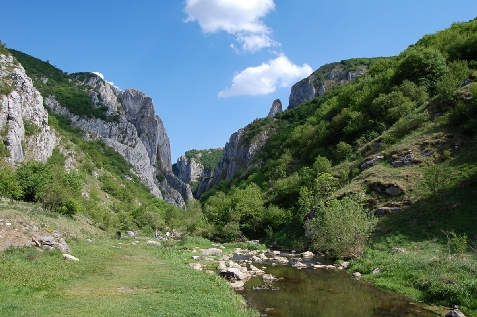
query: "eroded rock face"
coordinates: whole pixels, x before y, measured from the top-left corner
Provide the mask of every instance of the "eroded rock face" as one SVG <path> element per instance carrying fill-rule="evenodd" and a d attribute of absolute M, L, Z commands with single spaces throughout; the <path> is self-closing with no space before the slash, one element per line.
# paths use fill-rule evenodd
<path fill-rule="evenodd" d="M 16 164 L 28 159 L 44 162 L 50 157 L 56 144 L 56 136 L 54 132 L 48 124 L 48 115 L 43 106 L 43 99 L 41 95 L 33 85 L 32 81 L 26 74 L 22 66 L 14 63 L 13 57 L 0 54 L 0 81 L 9 85 L 13 88 L 11 92 L 6 95 L 0 95 L 0 131 L 6 131 L 6 136 L 2 139 L 10 156 L 6 159 L 12 164 Z"/>
<path fill-rule="evenodd" d="M 210 173 L 208 173 L 204 170 L 204 166 L 193 158 L 187 158 L 186 156 L 182 156 L 178 158 L 176 166 L 176 176 L 181 180 L 186 183 L 195 182 L 200 180 L 205 177 L 210 177 Z"/>
<path fill-rule="evenodd" d="M 308 78 L 296 83 L 292 86 L 291 91 L 289 98 L 289 102 L 288 109 L 291 109 L 296 107 L 303 102 L 309 100 L 313 99 L 318 94 L 315 88 Z M 324 93 L 324 89 L 322 93 Z"/>
<path fill-rule="evenodd" d="M 321 67 L 308 77 L 303 79 L 292 86 L 289 98 L 289 104 L 287 109 L 291 109 L 299 106 L 302 102 L 307 101 L 322 95 L 331 88 L 336 85 L 341 85 L 351 81 L 357 78 L 363 74 L 368 70 L 368 66 L 364 65 L 358 66 L 357 70 L 346 71 L 341 63 L 331 63 Z M 325 71 L 325 69 L 330 69 L 329 71 Z M 327 75 L 323 78 L 323 74 Z"/>
<path fill-rule="evenodd" d="M 279 99 L 275 99 L 273 103 L 268 115 L 269 118 L 274 118 L 278 113 L 282 113 L 282 104 L 280 100 Z"/>
<path fill-rule="evenodd" d="M 221 161 L 217 164 L 213 175 L 209 178 L 204 178 L 201 183 L 197 192 L 198 197 L 199 196 L 212 187 L 218 185 L 221 180 L 226 180 L 230 179 L 243 167 L 247 166 L 263 148 L 269 136 L 269 130 L 263 130 L 256 135 L 252 140 L 248 141 L 244 140 L 245 129 L 238 129 L 240 130 L 232 134 L 224 149 L 224 155 Z"/>
<path fill-rule="evenodd" d="M 52 96 L 45 98 L 45 104 L 49 106 L 54 113 L 67 116 L 71 121 L 73 125 L 81 128 L 87 139 L 100 139 L 119 153 L 134 167 L 134 172 L 151 191 L 153 195 L 177 206 L 183 206 L 186 201 L 193 198 L 189 185 L 185 184 L 172 174 L 172 170 L 169 139 L 161 119 L 156 115 L 152 99 L 140 91 L 133 89 L 122 91 L 94 75 L 85 82 L 101 94 L 102 103 L 108 106 L 108 114 L 119 114 L 118 120 L 109 122 L 96 118 L 85 118 L 77 116 L 71 113 Z M 93 89 L 91 95 L 95 104 L 96 93 Z"/>

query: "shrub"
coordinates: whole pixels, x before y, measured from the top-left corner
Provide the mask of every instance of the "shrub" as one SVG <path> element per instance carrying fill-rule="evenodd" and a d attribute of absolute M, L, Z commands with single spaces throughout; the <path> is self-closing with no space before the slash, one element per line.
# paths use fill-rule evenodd
<path fill-rule="evenodd" d="M 16 176 L 15 172 L 12 167 L 7 163 L 3 161 L 0 161 L 0 197 L 12 199 L 16 199 L 21 198 L 23 194 L 22 187 Z"/>
<path fill-rule="evenodd" d="M 408 80 L 425 87 L 429 92 L 435 92 L 437 83 L 443 75 L 447 73 L 448 70 L 445 57 L 437 49 L 418 46 L 419 47 L 413 47 L 405 51 L 399 56 L 401 60 L 400 64 L 398 66 L 393 80 L 396 85 L 400 85 L 404 80 Z"/>
<path fill-rule="evenodd" d="M 318 216 L 305 224 L 307 235 L 311 239 L 313 247 L 318 250 L 327 252 L 331 257 L 343 259 L 356 257 L 360 255 L 373 228 L 375 223 L 374 219 L 369 217 L 364 208 L 361 199 L 357 197 L 346 197 L 341 200 L 334 199 L 322 204 L 322 207 L 318 209 Z"/>
<path fill-rule="evenodd" d="M 46 164 L 34 161 L 30 161 L 32 162 L 27 162 L 20 165 L 16 172 L 17 178 L 21 184 L 23 193 L 22 197 L 25 201 L 36 202 L 40 200 L 43 194 L 42 189 L 47 183 L 51 181 L 53 175 L 50 166 L 46 165 Z"/>

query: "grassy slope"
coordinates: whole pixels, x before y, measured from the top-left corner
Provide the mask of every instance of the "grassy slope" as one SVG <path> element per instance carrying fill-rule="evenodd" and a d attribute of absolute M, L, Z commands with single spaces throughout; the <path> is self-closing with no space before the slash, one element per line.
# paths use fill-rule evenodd
<path fill-rule="evenodd" d="M 12 219 L 13 215 L 22 216 L 22 221 L 27 222 L 45 223 L 49 230 L 71 230 L 68 242 L 79 262 L 64 261 L 60 252 L 40 252 L 32 248 L 11 248 L 0 254 L 0 316 L 62 316 L 72 314 L 78 316 L 252 316 L 253 312 L 244 310 L 243 301 L 226 282 L 216 275 L 195 271 L 186 264 L 191 255 L 190 246 L 163 248 L 146 244 L 144 239 L 138 238 L 137 245 L 132 245 L 133 239 L 114 240 L 98 234 L 95 228 L 61 216 L 56 217 L 37 211 L 16 211 L 9 208 L 1 208 L 0 219 Z M 85 237 L 92 237 L 93 243 L 84 242 Z"/>

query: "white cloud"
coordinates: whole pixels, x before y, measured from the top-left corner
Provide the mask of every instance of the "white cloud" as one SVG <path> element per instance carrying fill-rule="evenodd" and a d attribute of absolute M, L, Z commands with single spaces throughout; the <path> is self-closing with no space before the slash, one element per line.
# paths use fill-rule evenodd
<path fill-rule="evenodd" d="M 218 94 L 219 97 L 229 97 L 243 95 L 265 95 L 274 92 L 277 86 L 285 87 L 289 87 L 296 81 L 308 76 L 312 73 L 312 69 L 307 63 L 300 67 L 292 63 L 286 56 L 282 54 L 276 58 L 271 60 L 267 63 L 263 63 L 259 66 L 253 67 L 249 67 L 234 76 L 231 87 L 221 91 Z"/>
<path fill-rule="evenodd" d="M 104 80 L 104 77 L 102 73 L 98 72 L 91 72 L 94 74 L 98 76 L 102 79 Z"/>
<path fill-rule="evenodd" d="M 201 27 L 204 33 L 214 33 L 220 31 L 224 31 L 235 36 L 236 41 L 240 43 L 244 51 L 254 52 L 266 47 L 278 46 L 280 44 L 271 38 L 271 29 L 264 24 L 261 20 L 266 14 L 275 8 L 274 0 L 186 0 L 186 5 L 184 11 L 189 15 L 185 22 L 190 22 L 197 21 Z M 232 49 L 238 50 L 232 43 Z"/>

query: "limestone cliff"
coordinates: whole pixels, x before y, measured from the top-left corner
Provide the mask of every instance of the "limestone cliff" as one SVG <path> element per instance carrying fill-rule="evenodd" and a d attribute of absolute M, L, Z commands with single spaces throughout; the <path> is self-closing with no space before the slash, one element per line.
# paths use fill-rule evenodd
<path fill-rule="evenodd" d="M 353 59 L 327 64 L 322 66 L 314 72 L 308 77 L 303 79 L 292 86 L 289 98 L 289 104 L 287 109 L 295 108 L 303 102 L 322 95 L 336 85 L 341 85 L 356 79 L 367 71 L 372 63 L 378 59 L 369 59 L 361 58 L 359 59 Z"/>
<path fill-rule="evenodd" d="M 250 164 L 256 156 L 263 148 L 270 134 L 270 130 L 266 128 L 260 131 L 254 136 L 247 135 L 250 131 L 250 125 L 232 134 L 224 149 L 224 154 L 222 160 L 217 164 L 213 174 L 208 178 L 203 178 L 203 179 L 197 191 L 197 196 L 199 197 L 206 191 L 219 184 L 221 180 L 226 180 L 230 179 L 242 168 Z"/>
<path fill-rule="evenodd" d="M 26 74 L 24 69 L 20 64 L 16 63 L 10 54 L 0 54 L 0 83 L 3 89 L 0 95 L 0 126 L 1 136 L 3 143 L 2 147 L 7 151 L 7 160 L 12 164 L 16 164 L 28 159 L 44 162 L 51 156 L 56 143 L 56 136 L 54 132 L 48 124 L 48 114 L 43 105 L 43 99 L 40 93 L 34 86 L 32 81 Z"/>
<path fill-rule="evenodd" d="M 189 158 L 185 156 L 179 157 L 175 166 L 175 175 L 184 182 L 188 183 L 200 181 L 203 177 L 210 177 L 210 173 L 206 171 L 203 165 L 199 162 L 198 162 L 193 158 Z"/>
<path fill-rule="evenodd" d="M 156 114 L 152 99 L 140 91 L 133 89 L 122 91 L 106 82 L 94 74 L 83 81 L 89 88 L 89 92 L 95 106 L 104 105 L 108 107 L 108 116 L 116 115 L 117 120 L 106 121 L 98 118 L 87 118 L 73 114 L 56 100 L 54 96 L 45 97 L 45 103 L 53 113 L 67 116 L 71 121 L 73 125 L 81 128 L 87 139 L 100 139 L 117 151 L 132 165 L 137 176 L 151 189 L 151 193 L 158 197 L 178 206 L 183 206 L 187 200 L 192 199 L 192 194 L 189 186 L 178 179 L 172 173 L 169 139 L 161 119 Z M 99 91 L 100 98 L 96 96 Z"/>

